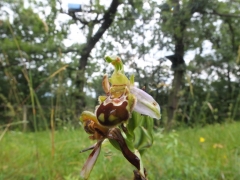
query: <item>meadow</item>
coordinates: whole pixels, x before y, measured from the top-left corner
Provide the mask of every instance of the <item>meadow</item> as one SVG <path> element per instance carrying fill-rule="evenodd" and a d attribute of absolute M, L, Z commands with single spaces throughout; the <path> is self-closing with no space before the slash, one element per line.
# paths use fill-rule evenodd
<path fill-rule="evenodd" d="M 239 138 L 240 132 L 240 122 L 233 123 L 210 125 L 203 128 L 185 129 L 174 130 L 169 133 L 163 133 L 161 129 L 155 131 L 154 136 L 154 143 L 152 147 L 147 150 L 143 156 L 144 165 L 147 170 L 149 180 L 232 180 L 236 180 L 240 179 L 240 142 Z M 93 144 L 94 141 L 89 140 L 87 135 L 82 128 L 76 129 L 69 128 L 56 131 L 47 131 L 32 133 L 25 133 L 14 131 L 8 131 L 4 134 L 0 132 L 0 179 L 8 180 L 15 179 L 22 180 L 35 179 L 72 180 L 81 179 L 79 175 L 83 165 L 90 152 L 78 153 L 83 149 Z M 91 174 L 90 179 L 108 180 L 119 180 L 132 179 L 134 167 L 127 162 L 119 151 L 111 147 L 110 143 L 104 143 L 100 156 Z"/>

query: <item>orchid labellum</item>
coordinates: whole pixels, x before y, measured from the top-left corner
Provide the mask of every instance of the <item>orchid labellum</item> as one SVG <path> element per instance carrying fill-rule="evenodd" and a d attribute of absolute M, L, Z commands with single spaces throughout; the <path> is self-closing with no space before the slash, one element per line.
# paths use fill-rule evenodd
<path fill-rule="evenodd" d="M 146 147 L 147 146 L 139 145 L 131 145 L 127 144 L 124 137 L 128 137 L 132 141 L 138 138 L 133 138 L 137 132 L 141 133 L 140 141 L 144 141 L 146 138 L 146 142 L 152 144 L 152 136 L 147 132 L 152 130 L 152 126 L 144 126 L 140 122 L 140 118 L 136 118 L 132 117 L 133 111 L 134 111 L 140 114 L 149 116 L 153 118 L 160 119 L 160 107 L 156 101 L 148 94 L 144 91 L 134 86 L 134 77 L 131 76 L 130 80 L 125 76 L 123 64 L 121 60 L 118 56 L 105 56 L 106 61 L 114 66 L 115 70 L 110 78 L 106 75 L 104 75 L 102 83 L 103 88 L 106 95 L 99 97 L 99 105 L 96 107 L 95 114 L 85 111 L 81 114 L 80 119 L 86 132 L 90 135 L 90 139 L 98 141 L 96 144 L 82 151 L 83 152 L 87 150 L 93 150 L 83 167 L 81 172 L 81 176 L 87 179 L 97 159 L 100 152 L 102 142 L 107 139 L 122 152 L 123 156 L 133 165 L 138 169 L 134 173 L 136 178 L 138 176 L 145 180 L 145 174 L 143 169 L 139 152 L 137 148 Z M 123 130 L 122 132 L 118 127 L 120 124 Z M 127 136 L 123 136 L 124 133 Z"/>

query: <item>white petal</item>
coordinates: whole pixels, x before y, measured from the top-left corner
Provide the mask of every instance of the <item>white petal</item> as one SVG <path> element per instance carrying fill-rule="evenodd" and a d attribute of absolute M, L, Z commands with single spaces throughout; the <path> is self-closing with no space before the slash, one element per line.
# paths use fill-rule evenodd
<path fill-rule="evenodd" d="M 160 107 L 158 103 L 154 100 L 152 96 L 149 95 L 149 94 L 142 90 L 134 86 L 131 86 L 130 88 L 130 92 L 136 96 L 137 100 L 137 102 L 133 109 L 135 111 L 141 114 L 147 115 L 153 118 L 160 119 L 161 116 L 160 111 Z"/>

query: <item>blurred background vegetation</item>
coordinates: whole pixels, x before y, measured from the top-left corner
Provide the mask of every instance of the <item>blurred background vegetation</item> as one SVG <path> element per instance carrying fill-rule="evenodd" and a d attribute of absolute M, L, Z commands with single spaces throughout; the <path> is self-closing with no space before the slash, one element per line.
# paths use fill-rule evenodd
<path fill-rule="evenodd" d="M 222 1 L 214 0 L 210 1 L 206 0 L 197 1 L 193 0 L 166 0 L 158 1 L 120 0 L 104 1 L 92 0 L 81 5 L 80 9 L 68 10 L 60 0 L 42 1 L 30 0 L 26 1 L 20 0 L 16 1 L 4 0 L 0 2 L 0 127 L 28 131 L 37 131 L 51 128 L 74 127 L 79 126 L 79 114 L 84 110 L 93 110 L 97 103 L 97 96 L 103 94 L 101 83 L 102 74 L 110 72 L 103 59 L 105 55 L 113 54 L 121 57 L 126 65 L 126 73 L 135 74 L 135 78 L 140 88 L 144 88 L 160 103 L 162 114 L 162 120 L 155 122 L 156 127 L 163 127 L 167 129 L 182 126 L 192 127 L 210 124 L 236 121 L 240 121 L 240 2 L 231 0 Z M 73 32 L 76 27 L 78 32 Z"/>
<path fill-rule="evenodd" d="M 78 1 L 78 8 L 68 8 L 68 0 L 0 0 L 0 7 L 0 179 L 61 179 L 68 180 L 79 179 L 79 172 L 89 154 L 85 153 L 79 154 L 80 150 L 90 146 L 93 142 L 89 141 L 88 136 L 81 128 L 78 115 L 84 110 L 93 111 L 98 102 L 96 98 L 104 93 L 101 86 L 102 76 L 106 73 L 110 74 L 112 68 L 103 61 L 105 55 L 119 55 L 123 60 L 127 75 L 135 74 L 136 85 L 144 89 L 154 97 L 161 106 L 162 117 L 161 121 L 155 121 L 154 144 L 143 156 L 149 179 L 194 179 L 198 180 L 213 179 L 239 179 L 240 159 L 240 143 L 239 139 L 240 115 L 240 0 L 234 0 L 123 0 L 100 0 Z M 133 168 L 110 144 L 106 143 L 89 179 L 130 179 Z"/>

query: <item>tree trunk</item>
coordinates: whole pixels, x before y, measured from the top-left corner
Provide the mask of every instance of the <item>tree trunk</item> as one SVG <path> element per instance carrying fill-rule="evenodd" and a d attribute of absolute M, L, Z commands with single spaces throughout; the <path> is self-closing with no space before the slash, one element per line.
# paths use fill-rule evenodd
<path fill-rule="evenodd" d="M 80 53 L 81 58 L 79 59 L 78 74 L 77 72 L 76 83 L 76 88 L 78 92 L 75 94 L 76 102 L 76 112 L 75 110 L 77 117 L 78 117 L 86 105 L 85 92 L 84 94 L 85 75 L 85 71 L 87 64 L 88 59 L 93 48 L 103 35 L 106 30 L 110 27 L 114 19 L 117 9 L 120 4 L 120 0 L 112 0 L 112 2 L 108 10 L 104 13 L 103 20 L 100 27 L 96 33 L 92 36 L 88 38 L 86 44 L 83 48 Z"/>
<path fill-rule="evenodd" d="M 174 34 L 175 46 L 175 50 L 172 61 L 172 70 L 174 71 L 174 75 L 172 83 L 172 88 L 169 95 L 168 102 L 167 114 L 168 116 L 167 125 L 166 129 L 169 130 L 173 127 L 174 122 L 174 118 L 175 112 L 177 108 L 179 99 L 179 93 L 183 84 L 184 75 L 185 69 L 185 63 L 183 59 L 184 53 L 184 33 L 186 26 L 186 19 L 182 18 L 176 25 L 179 28 L 175 27 L 175 29 L 176 29 L 180 28 L 180 32 L 181 33 L 177 32 Z M 175 5 L 175 9 L 174 16 L 178 19 L 180 19 L 176 17 L 178 17 L 180 13 L 180 7 L 179 0 L 172 0 L 172 1 Z"/>
<path fill-rule="evenodd" d="M 167 130 L 170 130 L 172 127 L 174 122 L 173 121 L 176 108 L 177 109 L 179 98 L 179 92 L 183 83 L 184 74 L 184 70 L 175 70 L 172 84 L 172 88 L 169 95 L 168 106 L 167 112 L 168 116 L 167 126 Z"/>

